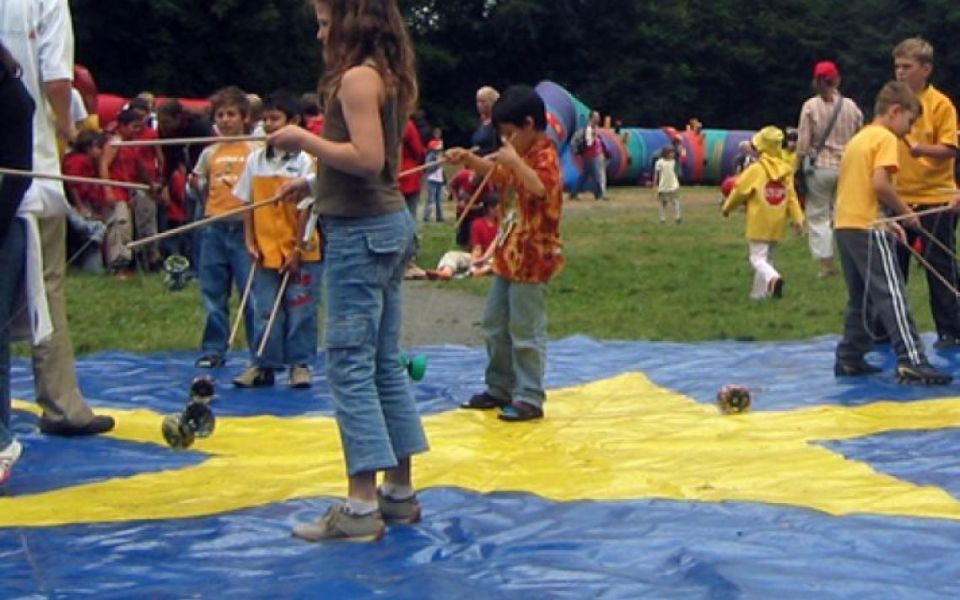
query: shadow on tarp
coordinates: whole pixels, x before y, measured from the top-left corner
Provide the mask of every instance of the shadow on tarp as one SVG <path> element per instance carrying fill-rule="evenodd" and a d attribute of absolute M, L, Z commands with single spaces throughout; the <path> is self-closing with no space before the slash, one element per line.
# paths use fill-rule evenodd
<path fill-rule="evenodd" d="M 264 597 L 514 598 L 761 597 L 796 598 L 820 597 L 944 598 L 960 595 L 960 521 L 863 515 L 836 518 L 810 509 L 741 502 L 683 502 L 662 500 L 553 502 L 531 494 L 504 491 L 488 494 L 441 486 L 421 492 L 427 518 L 416 527 L 394 527 L 381 544 L 301 544 L 289 538 L 289 526 L 324 511 L 329 498 L 291 501 L 204 518 L 55 527 L 0 529 L 0 597 Z M 838 382 L 832 375 L 834 338 L 788 343 L 710 343 L 602 342 L 575 336 L 550 344 L 547 379 L 550 389 L 569 387 L 636 371 L 701 403 L 712 403 L 718 387 L 735 382 L 754 389 L 754 411 L 783 410 L 816 405 L 860 405 L 883 400 L 904 402 L 957 395 L 957 386 L 933 388 L 896 385 L 889 351 L 869 358 L 889 368 L 882 376 Z M 175 453 L 161 447 L 104 439 L 82 440 L 40 439 L 33 416 L 16 411 L 13 427 L 28 449 L 6 492 L 21 496 L 144 472 L 181 468 L 204 460 L 202 453 Z M 81 384 L 92 405 L 174 412 L 181 410 L 194 369 L 192 353 L 142 355 L 103 353 L 78 362 Z M 934 485 L 960 497 L 960 429 L 898 431 L 822 444 L 874 469 L 921 485 Z M 429 356 L 428 376 L 416 386 L 417 399 L 424 413 L 446 412 L 481 388 L 485 358 L 481 349 L 440 346 L 417 349 Z M 321 363 L 316 370 L 314 389 L 304 392 L 271 390 L 234 390 L 228 380 L 243 368 L 244 358 L 237 353 L 228 368 L 215 372 L 219 387 L 217 414 L 330 415 L 329 394 Z M 28 365 L 18 360 L 14 370 L 14 397 L 33 397 Z M 935 363 L 959 375 L 958 355 L 932 356 Z"/>

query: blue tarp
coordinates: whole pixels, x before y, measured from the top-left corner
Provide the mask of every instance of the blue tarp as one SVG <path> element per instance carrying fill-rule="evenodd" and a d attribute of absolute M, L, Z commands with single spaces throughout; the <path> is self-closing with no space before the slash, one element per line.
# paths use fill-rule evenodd
<path fill-rule="evenodd" d="M 960 515 L 960 501 L 960 403 L 956 387 L 903 386 L 894 382 L 889 351 L 869 357 L 888 368 L 880 377 L 837 381 L 832 374 L 834 338 L 784 343 L 704 343 L 602 342 L 577 336 L 549 344 L 547 380 L 550 394 L 543 423 L 508 425 L 488 419 L 465 423 L 489 428 L 503 443 L 489 445 L 490 457 L 518 457 L 497 469 L 526 469 L 529 490 L 492 474 L 476 486 L 445 484 L 462 480 L 433 473 L 420 496 L 425 510 L 422 524 L 391 528 L 380 544 L 306 544 L 289 537 L 292 523 L 316 517 L 330 504 L 330 496 L 298 497 L 221 513 L 184 518 L 88 521 L 58 525 L 24 522 L 0 528 L 0 597 L 206 597 L 571 598 L 829 598 L 833 597 L 940 598 L 960 596 Z M 92 491 L 139 474 L 187 471 L 209 460 L 201 441 L 187 453 L 119 438 L 61 439 L 39 435 L 33 412 L 16 411 L 13 427 L 27 449 L 0 501 L 0 522 L 10 523 L 39 503 L 57 512 L 56 494 L 95 505 L 109 502 Z M 192 355 L 104 353 L 79 360 L 81 386 L 92 406 L 121 411 L 150 410 L 159 432 L 160 415 L 181 410 L 194 369 Z M 624 374 L 641 374 L 663 393 L 663 413 L 654 412 L 661 396 L 650 393 L 618 410 L 613 428 L 633 436 L 617 448 L 606 433 L 586 437 L 577 455 L 601 461 L 611 456 L 663 454 L 665 469 L 615 463 L 599 478 L 596 465 L 561 463 L 562 476 L 528 462 L 523 442 L 570 444 L 558 422 L 585 431 L 612 427 L 605 400 L 611 388 L 590 388 L 597 382 L 634 385 Z M 422 410 L 431 419 L 459 417 L 456 404 L 481 388 L 485 356 L 481 349 L 445 346 L 417 349 L 429 356 L 428 376 L 414 387 Z M 330 417 L 328 389 L 319 367 L 311 392 L 233 390 L 228 380 L 242 369 L 243 356 L 235 355 L 228 369 L 218 371 L 217 418 L 273 415 L 287 419 Z M 778 445 L 762 440 L 765 427 L 773 439 L 783 425 L 808 413 L 825 432 L 841 426 L 872 432 L 810 442 L 812 465 L 777 460 Z M 790 471 L 817 472 L 821 459 L 825 473 L 835 461 L 898 491 L 886 498 L 842 480 L 811 481 L 809 491 L 772 502 L 742 500 L 770 493 L 762 487 L 790 487 Z M 743 417 L 712 417 L 716 390 L 730 382 L 750 387 L 755 401 L 751 415 Z M 727 484 L 728 498 L 716 493 L 729 473 L 716 466 L 715 450 L 727 451 L 738 431 L 757 439 L 729 468 L 751 471 L 750 479 Z M 32 398 L 29 364 L 15 363 L 14 398 Z M 680 474 L 702 466 L 703 487 L 686 487 Z M 456 464 L 464 472 L 488 470 L 481 454 Z M 960 355 L 933 356 L 935 363 L 958 374 Z M 835 497 L 839 511 L 817 503 L 818 488 Z M 217 497 L 216 481 L 195 491 L 198 497 Z M 669 490 L 626 497 L 617 490 L 644 489 Z M 579 480 L 584 489 L 567 495 L 562 486 Z M 434 453 L 451 451 L 435 432 Z M 241 487 L 247 472 L 238 468 L 232 475 Z M 703 447 L 682 443 L 695 434 Z"/>

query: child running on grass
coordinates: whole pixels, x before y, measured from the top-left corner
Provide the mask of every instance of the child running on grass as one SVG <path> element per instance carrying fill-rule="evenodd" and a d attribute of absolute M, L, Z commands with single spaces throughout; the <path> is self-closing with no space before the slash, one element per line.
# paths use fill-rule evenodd
<path fill-rule="evenodd" d="M 546 122 L 544 103 L 534 89 L 528 86 L 513 86 L 502 95 L 493 107 L 493 121 L 504 141 L 502 148 L 487 157 L 479 157 L 461 148 L 448 150 L 450 161 L 464 165 L 482 175 L 495 168 L 491 180 L 501 192 L 499 236 L 495 244 L 493 263 L 494 280 L 487 298 L 483 321 L 488 358 L 485 391 L 470 398 L 462 407 L 472 409 L 502 408 L 499 418 L 506 421 L 524 421 L 542 418 L 545 393 L 543 380 L 546 362 L 547 321 L 545 304 L 548 282 L 564 265 L 559 229 L 562 206 L 562 183 L 557 152 L 545 132 Z"/>
<path fill-rule="evenodd" d="M 308 243 L 302 240 L 310 210 L 298 211 L 295 205 L 282 202 L 260 207 L 243 215 L 246 246 L 252 260 L 258 264 L 252 291 L 255 320 L 255 348 L 260 348 L 283 278 L 289 277 L 262 356 L 255 356 L 252 365 L 232 381 L 238 387 L 260 387 L 274 385 L 276 370 L 289 366 L 291 388 L 307 388 L 311 386 L 311 365 L 315 362 L 318 332 L 317 308 L 322 268 L 319 237 L 315 231 Z M 269 145 L 252 152 L 233 193 L 243 202 L 254 203 L 275 197 L 284 183 L 308 176 L 313 170 L 313 161 L 306 152 L 283 152 Z M 262 104 L 262 122 L 266 134 L 270 134 L 289 124 L 300 125 L 299 99 L 288 92 L 278 91 L 268 96 Z"/>
<path fill-rule="evenodd" d="M 883 209 L 902 216 L 903 225 L 914 228 L 919 226 L 919 216 L 908 207 L 894 189 L 892 177 L 899 170 L 898 146 L 920 114 L 920 105 L 916 96 L 904 82 L 890 82 L 881 89 L 876 101 L 873 122 L 854 136 L 846 146 L 840 165 L 838 184 L 835 231 L 848 297 L 845 313 L 843 337 L 836 349 L 835 375 L 854 376 L 877 373 L 881 370 L 865 361 L 864 356 L 873 346 L 873 338 L 866 323 L 879 321 L 889 335 L 897 360 L 896 374 L 899 380 L 911 383 L 948 384 L 953 377 L 941 372 L 929 364 L 910 311 L 902 273 L 896 263 L 895 238 L 905 244 L 907 239 L 903 227 L 896 222 L 888 222 L 885 228 L 876 225 Z"/>
<path fill-rule="evenodd" d="M 802 231 L 803 216 L 793 183 L 793 167 L 782 158 L 784 135 L 782 129 L 768 125 L 755 134 L 751 141 L 759 154 L 757 161 L 751 164 L 738 176 L 735 186 L 726 199 L 721 209 L 725 218 L 733 210 L 742 205 L 746 206 L 746 236 L 749 248 L 749 261 L 755 272 L 750 298 L 756 300 L 783 297 L 784 280 L 773 264 L 773 256 L 778 243 L 784 238 L 788 215 L 798 236 Z"/>

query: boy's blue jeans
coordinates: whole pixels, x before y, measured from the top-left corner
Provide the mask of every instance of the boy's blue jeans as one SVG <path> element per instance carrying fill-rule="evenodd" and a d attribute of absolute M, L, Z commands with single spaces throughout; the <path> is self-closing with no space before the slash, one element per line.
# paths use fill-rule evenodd
<path fill-rule="evenodd" d="M 298 272 L 290 276 L 287 286 L 262 356 L 254 359 L 255 366 L 276 369 L 284 366 L 313 365 L 317 354 L 318 320 L 317 310 L 323 266 L 322 262 L 302 262 Z M 255 315 L 255 349 L 259 347 L 284 275 L 277 270 L 258 268 L 252 290 L 252 298 Z"/>
<path fill-rule="evenodd" d="M 443 183 L 438 181 L 428 181 L 428 194 L 426 202 L 424 206 L 423 219 L 427 223 L 430 219 L 431 205 L 435 206 L 436 210 L 436 222 L 443 221 L 442 206 L 443 199 L 442 197 Z"/>
<path fill-rule="evenodd" d="M 13 218 L 8 233 L 4 239 L 0 241 L 0 327 L 0 380 L 0 450 L 4 449 L 14 440 L 10 430 L 10 412 L 11 402 L 10 379 L 10 322 L 15 310 L 15 304 L 22 288 L 25 252 L 25 242 L 24 223 L 18 218 Z"/>
<path fill-rule="evenodd" d="M 360 218 L 321 218 L 325 243 L 324 276 L 325 341 L 328 363 L 327 372 L 349 475 L 394 468 L 399 461 L 429 448 L 405 370 L 399 359 L 399 338 L 401 323 L 401 281 L 413 248 L 415 227 L 413 218 L 407 209 L 385 215 Z"/>
<path fill-rule="evenodd" d="M 206 226 L 201 233 L 201 246 L 199 274 L 201 292 L 207 316 L 201 347 L 203 354 L 225 356 L 231 327 L 228 305 L 233 282 L 242 294 L 252 261 L 246 251 L 242 221 L 219 221 Z M 253 309 L 248 301 L 244 316 L 244 326 L 251 355 L 256 351 L 253 345 Z"/>
<path fill-rule="evenodd" d="M 547 321 L 545 304 L 547 291 L 547 283 L 515 283 L 496 274 L 488 294 L 482 323 L 489 362 L 485 374 L 487 391 L 491 396 L 503 400 L 520 401 L 542 408 L 545 399 L 544 378 L 546 359 Z"/>

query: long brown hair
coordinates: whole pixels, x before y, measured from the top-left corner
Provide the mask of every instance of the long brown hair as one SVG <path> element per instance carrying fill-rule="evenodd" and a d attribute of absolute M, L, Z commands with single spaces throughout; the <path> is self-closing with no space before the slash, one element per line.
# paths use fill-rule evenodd
<path fill-rule="evenodd" d="M 382 78 L 388 92 L 397 92 L 400 114 L 409 114 L 416 103 L 418 94 L 413 46 L 401 14 L 395 0 L 315 0 L 315 4 L 324 4 L 330 8 L 331 18 L 324 54 L 326 69 L 320 84 L 321 93 L 327 105 L 337 92 L 342 75 L 349 69 L 360 65 L 369 59 Z"/>

